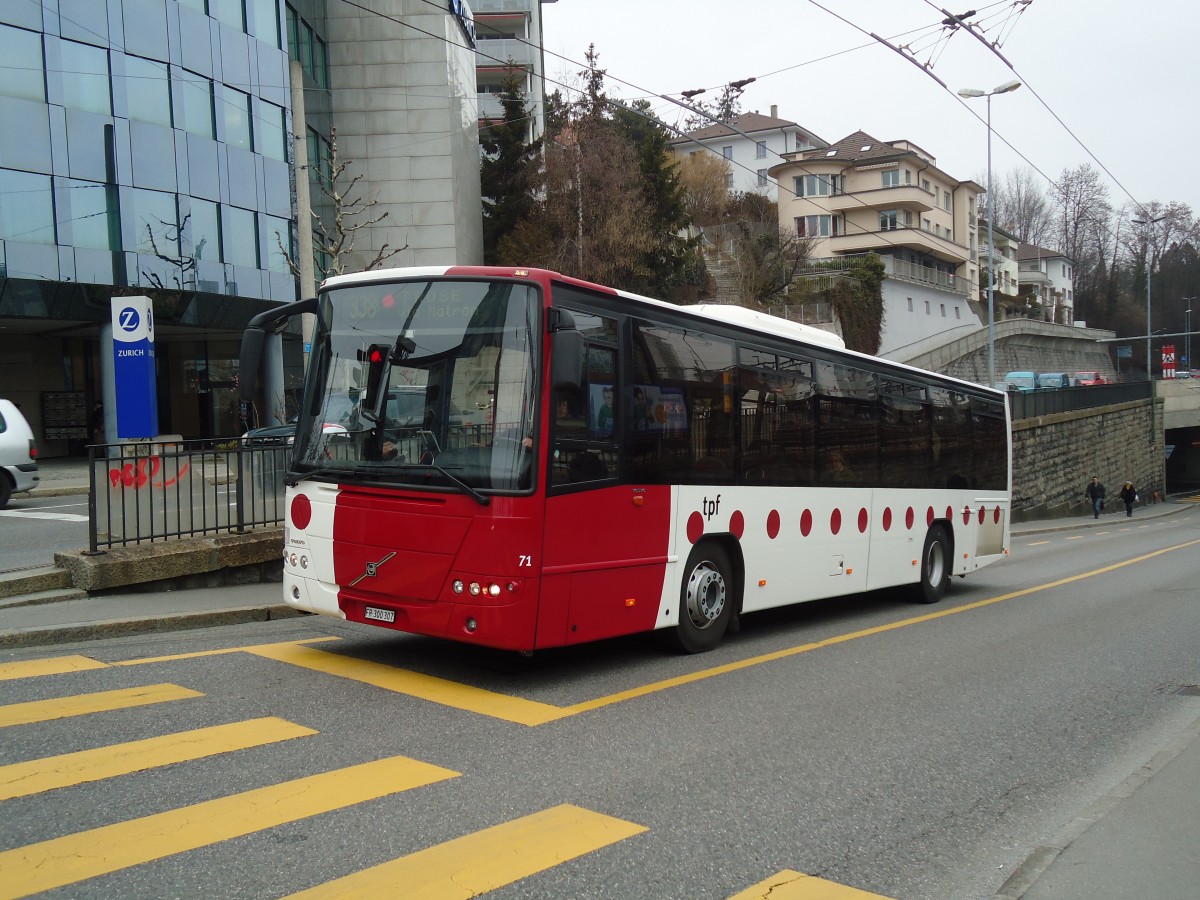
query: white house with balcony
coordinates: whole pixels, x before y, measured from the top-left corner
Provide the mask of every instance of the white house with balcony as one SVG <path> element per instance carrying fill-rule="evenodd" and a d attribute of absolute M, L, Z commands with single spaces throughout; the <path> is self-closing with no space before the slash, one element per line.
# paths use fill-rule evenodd
<path fill-rule="evenodd" d="M 986 324 L 977 301 L 979 232 L 975 206 L 983 188 L 972 180 L 959 180 L 938 168 L 935 157 L 908 140 L 884 142 L 860 130 L 827 147 L 791 152 L 768 172 L 784 187 L 779 204 L 780 227 L 814 241 L 810 259 L 818 265 L 823 258 L 833 270 L 857 254 L 876 253 L 887 270 L 882 289 L 884 309 L 880 355 L 902 354 L 905 349 L 935 335 L 956 336 L 954 332 L 968 333 Z M 813 276 L 830 277 L 814 264 Z"/>
<path fill-rule="evenodd" d="M 1033 245 L 1022 245 L 1018 251 L 1018 275 L 1021 298 L 1025 301 L 1027 314 L 1037 315 L 1046 321 L 1069 325 L 1074 324 L 1074 264 L 1070 258 L 1058 252 Z"/>
<path fill-rule="evenodd" d="M 793 121 L 779 118 L 777 105 L 771 105 L 769 117 L 756 112 L 745 113 L 724 124 L 716 124 L 690 132 L 669 142 L 669 149 L 681 160 L 695 153 L 712 153 L 729 161 L 729 190 L 737 192 L 760 193 L 774 201 L 779 199 L 776 181 L 770 177 L 769 171 L 785 154 L 829 146 L 827 142 Z"/>
<path fill-rule="evenodd" d="M 520 73 L 520 85 L 531 115 L 527 136 L 531 141 L 544 133 L 545 94 L 541 4 L 557 0 L 475 0 L 470 5 L 474 15 L 476 43 L 476 74 L 480 128 L 503 118 L 503 109 L 500 99 L 508 72 L 515 69 Z"/>
<path fill-rule="evenodd" d="M 1018 313 L 1022 304 L 1019 300 L 1018 253 L 1021 243 L 1015 235 L 998 226 L 991 226 L 994 248 L 992 254 L 995 273 L 993 292 L 996 319 L 999 320 Z M 979 244 L 978 265 L 981 276 L 979 283 L 979 302 L 985 311 L 988 303 L 987 280 L 989 226 L 987 220 L 980 219 L 978 227 Z"/>

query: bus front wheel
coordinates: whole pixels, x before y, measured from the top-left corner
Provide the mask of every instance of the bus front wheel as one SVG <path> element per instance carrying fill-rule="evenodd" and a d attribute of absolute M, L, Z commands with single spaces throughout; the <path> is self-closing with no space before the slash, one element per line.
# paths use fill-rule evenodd
<path fill-rule="evenodd" d="M 733 614 L 734 598 L 734 583 L 727 554 L 719 545 L 710 542 L 696 546 L 689 555 L 682 579 L 678 624 L 674 632 L 675 642 L 682 651 L 692 653 L 708 651 L 717 645 L 727 630 Z"/>
<path fill-rule="evenodd" d="M 940 525 L 934 525 L 928 531 L 922 552 L 920 582 L 914 593 L 914 599 L 921 603 L 936 603 L 944 596 L 950 577 L 951 551 L 950 539 L 944 527 Z"/>

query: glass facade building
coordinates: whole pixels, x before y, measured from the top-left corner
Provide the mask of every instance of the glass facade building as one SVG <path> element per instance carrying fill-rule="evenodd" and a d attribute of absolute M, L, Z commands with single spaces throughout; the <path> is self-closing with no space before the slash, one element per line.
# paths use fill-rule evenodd
<path fill-rule="evenodd" d="M 100 399 L 100 335 L 114 296 L 142 294 L 152 297 L 156 319 L 160 431 L 197 437 L 239 434 L 246 418 L 234 395 L 240 334 L 251 314 L 296 297 L 296 283 L 287 261 L 295 256 L 286 21 L 283 0 L 12 0 L 0 4 L 0 393 L 21 402 L 47 457 L 79 449 L 39 426 L 46 392 L 84 394 L 89 411 Z M 292 345 L 285 354 L 298 374 L 299 348 Z"/>

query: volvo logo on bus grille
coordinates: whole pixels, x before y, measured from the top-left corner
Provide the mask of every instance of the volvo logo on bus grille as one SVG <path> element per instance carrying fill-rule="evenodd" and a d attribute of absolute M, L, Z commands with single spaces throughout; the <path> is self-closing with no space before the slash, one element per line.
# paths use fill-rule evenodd
<path fill-rule="evenodd" d="M 394 550 L 376 562 L 367 562 L 365 572 L 349 584 L 350 587 L 354 587 L 366 577 L 375 577 L 379 568 L 397 554 Z"/>

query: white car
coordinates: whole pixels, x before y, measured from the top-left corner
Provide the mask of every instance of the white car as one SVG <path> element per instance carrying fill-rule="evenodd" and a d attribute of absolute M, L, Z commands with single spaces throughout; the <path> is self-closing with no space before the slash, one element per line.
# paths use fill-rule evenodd
<path fill-rule="evenodd" d="M 0 398 L 0 507 L 4 509 L 13 493 L 28 492 L 38 485 L 37 449 L 32 430 L 21 412 L 13 402 Z"/>

